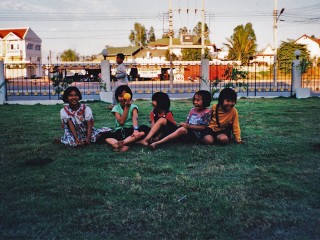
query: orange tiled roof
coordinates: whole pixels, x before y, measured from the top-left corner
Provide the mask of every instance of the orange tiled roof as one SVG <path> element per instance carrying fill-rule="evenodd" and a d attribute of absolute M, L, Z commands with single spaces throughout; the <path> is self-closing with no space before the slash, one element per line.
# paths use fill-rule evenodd
<path fill-rule="evenodd" d="M 306 34 L 303 35 L 296 40 L 297 42 L 300 38 L 305 37 L 306 37 L 318 43 L 319 45 L 320 43 L 320 39 L 314 38 L 310 36 L 309 36 Z"/>
<path fill-rule="evenodd" d="M 0 37 L 3 38 L 9 34 L 11 32 L 18 36 L 21 39 L 23 39 L 25 34 L 26 33 L 28 29 L 26 28 L 22 28 L 20 29 L 0 29 Z"/>

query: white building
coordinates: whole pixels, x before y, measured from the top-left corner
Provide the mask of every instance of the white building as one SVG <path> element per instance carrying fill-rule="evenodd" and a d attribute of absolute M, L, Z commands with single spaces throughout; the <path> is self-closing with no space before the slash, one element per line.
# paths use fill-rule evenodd
<path fill-rule="evenodd" d="M 0 29 L 0 59 L 3 59 L 6 65 L 6 78 L 17 77 L 30 77 L 34 75 L 42 76 L 41 59 L 41 44 L 42 40 L 29 28 L 18 28 L 16 29 Z"/>
<path fill-rule="evenodd" d="M 259 52 L 255 55 L 253 60 L 250 62 L 260 65 L 270 66 L 271 65 L 274 63 L 274 51 L 273 47 L 270 46 L 272 45 L 267 45 L 266 48 L 265 48 Z"/>
<path fill-rule="evenodd" d="M 315 58 L 320 58 L 320 39 L 313 38 L 305 34 L 299 38 L 295 41 L 295 43 L 305 45 L 310 54 L 310 56 L 312 59 Z"/>

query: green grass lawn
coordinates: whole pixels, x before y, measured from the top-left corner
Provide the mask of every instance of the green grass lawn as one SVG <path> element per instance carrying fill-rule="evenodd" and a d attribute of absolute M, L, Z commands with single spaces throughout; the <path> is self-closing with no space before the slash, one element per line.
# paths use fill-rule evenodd
<path fill-rule="evenodd" d="M 108 145 L 93 145 L 83 148 L 68 148 L 61 145 L 53 145 L 52 140 L 62 135 L 62 131 L 59 114 L 62 105 L 49 106 L 39 105 L 30 106 L 12 105 L 0 106 L 1 119 L 0 188 L 0 239 L 197 239 L 320 239 L 320 98 L 313 98 L 302 100 L 282 98 L 275 99 L 240 99 L 237 104 L 244 145 L 231 144 L 225 147 L 217 146 L 171 144 L 165 145 L 154 151 L 140 146 L 133 146 L 128 153 L 114 153 Z M 105 108 L 106 104 L 99 102 L 90 102 L 94 114 L 96 127 L 114 126 L 114 116 Z M 190 100 L 172 101 L 172 110 L 177 121 L 183 121 L 192 105 Z M 140 108 L 140 123 L 147 124 L 151 106 L 149 101 L 135 101 Z"/>

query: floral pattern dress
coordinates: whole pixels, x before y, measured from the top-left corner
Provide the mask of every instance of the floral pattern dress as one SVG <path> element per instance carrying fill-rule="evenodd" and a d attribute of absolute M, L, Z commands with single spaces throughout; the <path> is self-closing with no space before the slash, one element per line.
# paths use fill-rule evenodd
<path fill-rule="evenodd" d="M 92 111 L 90 107 L 85 104 L 81 104 L 77 111 L 73 111 L 69 106 L 65 106 L 60 112 L 60 115 L 62 123 L 62 126 L 64 130 L 64 134 L 61 138 L 61 143 L 67 146 L 77 146 L 76 141 L 72 133 L 67 124 L 70 119 L 74 125 L 77 135 L 78 139 L 81 141 L 85 141 L 87 133 L 87 122 L 91 120 L 93 126 L 94 121 Z M 105 133 L 112 130 L 111 128 L 96 129 L 92 126 L 91 142 L 95 142 Z"/>

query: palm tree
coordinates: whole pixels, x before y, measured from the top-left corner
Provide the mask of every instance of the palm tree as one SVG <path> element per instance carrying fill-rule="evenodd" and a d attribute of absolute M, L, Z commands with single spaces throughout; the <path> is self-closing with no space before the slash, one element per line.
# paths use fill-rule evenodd
<path fill-rule="evenodd" d="M 256 36 L 252 27 L 252 23 L 248 23 L 244 26 L 243 25 L 239 25 L 234 29 L 234 33 L 231 37 L 226 39 L 228 43 L 224 43 L 224 45 L 228 48 L 229 52 L 228 57 L 231 60 L 237 60 L 243 62 L 241 63 L 245 63 L 248 61 L 249 57 L 255 55 L 257 46 L 256 41 Z"/>

